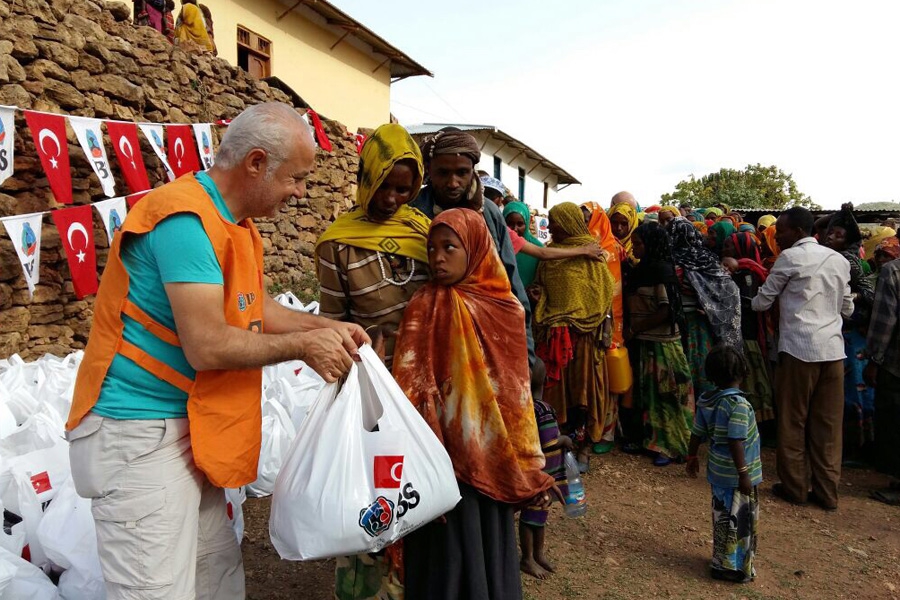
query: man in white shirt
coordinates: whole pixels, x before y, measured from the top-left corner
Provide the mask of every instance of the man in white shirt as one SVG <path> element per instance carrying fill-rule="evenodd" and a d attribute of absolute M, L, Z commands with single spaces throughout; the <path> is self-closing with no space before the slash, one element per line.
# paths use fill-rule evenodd
<path fill-rule="evenodd" d="M 767 311 L 777 299 L 780 304 L 779 337 L 779 359 L 775 383 L 777 418 L 777 473 L 781 482 L 773 488 L 775 494 L 790 502 L 801 504 L 809 500 L 827 510 L 836 510 L 841 467 L 843 406 L 844 342 L 841 331 L 843 317 L 850 317 L 853 311 L 849 262 L 838 253 L 818 244 L 812 234 L 815 220 L 809 211 L 799 206 L 783 212 L 776 222 L 776 240 L 782 251 L 765 282 L 751 304 L 754 311 Z"/>

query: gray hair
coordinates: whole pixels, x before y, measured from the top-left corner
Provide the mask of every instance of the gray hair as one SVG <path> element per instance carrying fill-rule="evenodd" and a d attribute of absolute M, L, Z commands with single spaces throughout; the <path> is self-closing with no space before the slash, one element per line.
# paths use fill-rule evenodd
<path fill-rule="evenodd" d="M 270 176 L 286 158 L 290 149 L 284 134 L 292 122 L 300 124 L 302 129 L 312 142 L 312 136 L 309 126 L 300 114 L 288 104 L 277 102 L 270 102 L 250 106 L 232 120 L 219 146 L 215 161 L 216 166 L 226 169 L 234 168 L 254 149 L 264 150 L 268 156 L 266 176 Z"/>

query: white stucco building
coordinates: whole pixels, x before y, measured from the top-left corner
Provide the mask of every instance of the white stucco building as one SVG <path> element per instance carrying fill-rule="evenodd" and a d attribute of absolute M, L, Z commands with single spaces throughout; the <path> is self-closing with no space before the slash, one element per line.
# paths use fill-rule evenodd
<path fill-rule="evenodd" d="M 477 168 L 501 180 L 519 200 L 523 200 L 532 208 L 546 214 L 547 209 L 555 204 L 557 192 L 569 185 L 580 183 L 575 177 L 527 145 L 493 126 L 487 125 L 443 123 L 426 123 L 406 127 L 410 134 L 419 141 L 424 137 L 432 134 L 447 126 L 452 126 L 469 133 L 475 137 L 481 149 L 481 159 Z"/>

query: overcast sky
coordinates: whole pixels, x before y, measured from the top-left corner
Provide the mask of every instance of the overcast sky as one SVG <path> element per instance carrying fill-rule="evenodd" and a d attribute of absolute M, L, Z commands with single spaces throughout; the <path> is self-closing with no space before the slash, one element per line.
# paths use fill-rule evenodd
<path fill-rule="evenodd" d="M 445 122 L 492 124 L 521 140 L 572 173 L 583 184 L 566 189 L 560 198 L 573 201 L 598 200 L 605 204 L 620 189 L 632 190 L 643 205 L 650 205 L 692 173 L 698 177 L 721 168 L 742 168 L 751 163 L 773 164 L 793 175 L 800 189 L 826 208 L 845 202 L 900 200 L 900 0 L 556 0 L 423 2 L 416 0 L 331 0 L 434 73 L 435 78 L 415 77 L 392 86 L 392 111 L 402 123 Z"/>

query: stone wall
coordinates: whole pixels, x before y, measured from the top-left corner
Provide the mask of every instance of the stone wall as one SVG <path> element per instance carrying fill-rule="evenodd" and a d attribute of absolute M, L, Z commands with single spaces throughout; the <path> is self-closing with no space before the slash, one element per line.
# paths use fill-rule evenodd
<path fill-rule="evenodd" d="M 220 59 L 172 46 L 164 37 L 148 27 L 134 27 L 128 20 L 129 9 L 124 3 L 99 0 L 0 0 L 0 104 L 70 115 L 168 123 L 208 122 L 234 117 L 247 105 L 273 100 L 291 103 L 287 95 Z M 4 230 L 0 236 L 0 359 L 17 352 L 28 360 L 49 352 L 60 356 L 85 345 L 92 322 L 92 297 L 79 301 L 74 294 L 58 233 L 48 214 L 44 219 L 40 281 L 31 300 L 14 249 Z M 312 256 L 316 238 L 337 215 L 352 204 L 358 160 L 353 139 L 342 124 L 325 120 L 325 129 L 334 147 L 331 154 L 318 150 L 316 171 L 310 178 L 307 198 L 285 205 L 276 219 L 258 221 L 265 243 L 266 282 L 272 292 L 291 290 L 302 297 L 317 295 Z M 0 186 L 0 217 L 60 208 L 53 199 L 23 116 L 16 114 L 15 175 Z M 71 130 L 67 131 L 75 204 L 85 204 L 105 198 Z M 140 139 L 152 186 L 164 184 L 164 170 L 145 140 Z M 94 234 L 98 255 L 98 269 L 102 271 L 108 251 L 104 229 L 95 212 Z M 127 189 L 120 173 L 116 172 L 117 191 Z"/>

